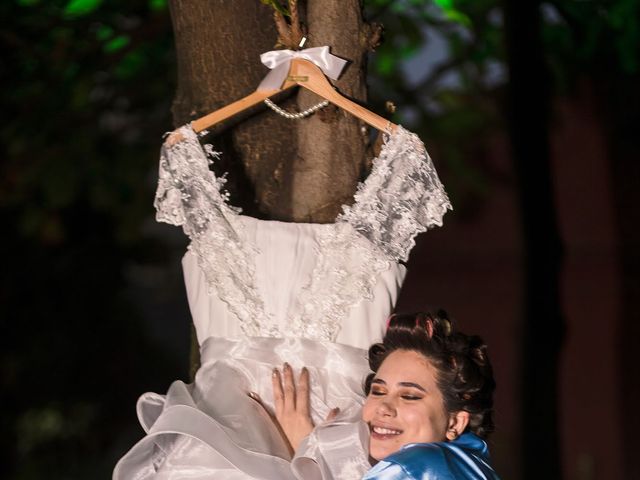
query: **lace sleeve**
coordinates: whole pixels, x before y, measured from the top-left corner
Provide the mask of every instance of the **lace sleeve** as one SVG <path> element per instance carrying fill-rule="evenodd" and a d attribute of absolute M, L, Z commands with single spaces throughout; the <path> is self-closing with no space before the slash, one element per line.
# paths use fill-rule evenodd
<path fill-rule="evenodd" d="M 271 334 L 270 325 L 265 326 L 264 306 L 254 284 L 254 260 L 257 249 L 243 240 L 243 226 L 239 215 L 240 209 L 228 205 L 228 195 L 224 191 L 225 177 L 216 177 L 209 168 L 210 158 L 218 156 L 209 145 L 202 146 L 192 128 L 187 125 L 170 134 L 164 144 L 161 151 L 159 180 L 154 204 L 158 221 L 181 226 L 190 240 L 189 249 L 195 254 L 200 268 L 204 274 L 210 291 L 215 290 L 217 294 L 228 306 L 230 311 L 238 317 L 243 332 L 249 336 L 267 336 Z"/>
<path fill-rule="evenodd" d="M 205 231 L 211 218 L 211 208 L 237 210 L 226 203 L 227 198 L 223 190 L 225 178 L 217 178 L 209 168 L 210 162 L 208 156 L 216 156 L 209 145 L 201 146 L 195 133 L 189 126 L 184 126 L 169 135 L 162 146 L 159 167 L 159 178 L 154 203 L 157 221 L 179 226 L 189 227 L 190 233 Z"/>
<path fill-rule="evenodd" d="M 374 161 L 372 170 L 366 181 L 360 184 L 352 206 L 345 206 L 337 221 L 347 222 L 384 252 L 387 256 L 396 261 L 406 260 L 415 243 L 415 236 L 433 226 L 441 226 L 444 215 L 451 205 L 433 164 L 423 144 L 418 136 L 399 126 L 396 131 L 388 138 L 380 154 Z"/>

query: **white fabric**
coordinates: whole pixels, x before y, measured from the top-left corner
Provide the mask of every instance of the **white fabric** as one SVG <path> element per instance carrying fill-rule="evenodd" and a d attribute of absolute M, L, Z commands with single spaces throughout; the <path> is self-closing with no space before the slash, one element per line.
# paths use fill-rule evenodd
<path fill-rule="evenodd" d="M 397 292 L 405 272 L 396 262 L 407 259 L 416 234 L 442 222 L 442 218 L 450 204 L 424 146 L 417 136 L 399 127 L 385 142 L 369 176 L 360 186 L 353 205 L 345 208 L 334 224 L 293 224 L 269 221 L 259 221 L 240 215 L 238 210 L 228 205 L 226 196 L 222 192 L 225 178 L 217 178 L 209 169 L 209 160 L 192 129 L 185 125 L 166 142 L 161 155 L 159 184 L 155 203 L 158 220 L 182 227 L 191 240 L 190 248 L 206 281 L 206 289 L 225 303 L 229 315 L 227 319 L 216 318 L 218 314 L 227 315 L 216 306 L 205 315 L 194 314 L 194 324 L 209 327 L 215 315 L 215 329 L 239 328 L 245 336 L 296 337 L 336 341 L 342 327 L 353 322 L 358 333 L 361 326 L 373 335 L 343 339 L 346 344 L 367 346 L 381 335 L 396 294 L 385 300 L 385 311 L 377 311 L 374 319 L 361 317 L 369 312 L 364 308 L 356 318 L 352 307 L 372 298 L 384 271 L 387 292 Z M 271 269 L 282 262 L 297 270 L 293 282 L 282 272 Z M 193 286 L 194 268 L 186 272 L 187 287 L 201 292 L 205 285 Z M 207 297 L 201 293 L 191 305 L 193 313 Z M 260 291 L 260 285 L 272 284 L 272 292 Z M 377 328 L 363 327 L 375 320 Z"/>
<path fill-rule="evenodd" d="M 346 434 L 360 439 L 358 422 L 362 400 L 361 374 L 367 370 L 365 351 L 331 342 L 318 342 L 302 339 L 259 338 L 231 340 L 211 337 L 201 347 L 201 366 L 192 385 L 177 381 L 172 384 L 166 396 L 149 393 L 143 395 L 138 402 L 138 417 L 148 435 L 118 463 L 114 472 L 115 479 L 237 478 L 290 479 L 295 478 L 287 448 L 269 416 L 261 406 L 246 394 L 250 391 L 258 393 L 266 406 L 272 413 L 271 372 L 273 367 L 287 361 L 293 365 L 307 365 L 312 381 L 311 404 L 315 423 L 319 425 L 335 405 L 341 409 L 339 419 Z M 359 440 L 348 450 L 353 458 L 344 459 L 347 464 L 365 456 Z M 305 460 L 297 460 L 298 471 L 305 471 Z"/>
<path fill-rule="evenodd" d="M 261 301 L 264 313 L 252 313 L 259 318 L 273 319 L 275 325 L 267 330 L 265 324 L 261 333 L 266 336 L 272 329 L 277 331 L 273 336 L 314 337 L 310 332 L 312 325 L 318 330 L 327 323 L 332 311 L 350 300 L 345 295 L 340 303 L 315 305 L 315 292 L 320 291 L 317 298 L 325 303 L 329 296 L 329 280 L 317 282 L 311 291 L 302 289 L 309 278 L 320 280 L 320 275 L 314 272 L 318 256 L 317 252 L 318 242 L 325 230 L 334 230 L 334 225 L 315 225 L 264 221 L 242 216 L 239 220 L 247 240 L 253 245 L 261 245 L 260 250 L 254 256 L 255 267 L 254 278 L 255 292 Z M 381 272 L 371 292 L 371 299 L 354 305 L 336 335 L 319 331 L 315 337 L 362 348 L 368 348 L 373 339 L 380 338 L 384 331 L 386 318 L 392 309 L 407 269 L 401 264 L 384 262 L 387 269 Z M 188 299 L 199 343 L 212 336 L 237 338 L 243 335 L 242 327 L 233 313 L 234 309 L 217 294 L 210 294 L 205 275 L 198 263 L 198 258 L 192 249 L 182 259 Z M 303 315 L 294 316 L 292 312 L 305 311 L 305 307 L 312 313 L 305 316 L 319 319 L 315 324 L 301 324 L 299 320 Z M 366 250 L 357 261 L 367 261 L 371 257 Z M 349 255 L 342 258 L 346 269 L 349 265 Z M 343 308 L 332 316 L 345 315 Z M 337 250 L 328 252 L 329 255 L 339 255 Z M 354 295 L 360 300 L 361 296 L 357 290 Z M 330 258 L 331 264 L 341 260 Z"/>
<path fill-rule="evenodd" d="M 354 202 L 331 224 L 298 224 L 259 220 L 241 215 L 239 209 L 230 206 L 223 191 L 224 181 L 209 170 L 210 159 L 217 156 L 209 147 L 202 147 L 191 127 L 186 126 L 173 133 L 163 145 L 156 202 L 157 220 L 182 226 L 191 241 L 183 262 L 188 299 L 201 349 L 202 365 L 192 386 L 175 381 L 166 396 L 151 393 L 141 396 L 138 407 L 139 420 L 148 434 L 115 466 L 114 479 L 222 478 L 227 479 L 354 478 L 368 470 L 365 428 L 358 422 L 363 380 L 368 372 L 365 349 L 381 337 L 407 271 L 398 261 L 406 260 L 417 233 L 440 223 L 450 204 L 421 140 L 401 127 L 388 136 L 367 180 L 359 186 Z M 271 369 L 287 360 L 296 370 L 308 366 L 312 384 L 312 415 L 317 427 L 291 461 L 282 440 L 269 417 L 245 393 L 255 390 L 271 409 Z M 342 408 L 336 423 L 321 425 L 330 408 Z"/>

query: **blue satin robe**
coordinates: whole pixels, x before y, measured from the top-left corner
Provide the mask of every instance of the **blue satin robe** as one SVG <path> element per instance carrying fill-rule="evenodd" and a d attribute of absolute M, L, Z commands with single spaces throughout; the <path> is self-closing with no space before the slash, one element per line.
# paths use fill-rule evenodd
<path fill-rule="evenodd" d="M 416 443 L 406 445 L 399 451 L 383 459 L 364 475 L 363 480 L 500 480 L 489 463 L 489 455 L 487 443 L 472 433 L 465 433 L 454 441 L 450 442 Z"/>

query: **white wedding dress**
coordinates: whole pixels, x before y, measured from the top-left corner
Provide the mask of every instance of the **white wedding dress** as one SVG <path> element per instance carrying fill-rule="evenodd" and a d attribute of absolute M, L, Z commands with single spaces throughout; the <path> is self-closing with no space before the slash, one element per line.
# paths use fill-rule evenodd
<path fill-rule="evenodd" d="M 405 276 L 405 267 L 398 262 L 407 259 L 417 233 L 439 224 L 450 203 L 421 140 L 401 127 L 388 136 L 367 180 L 359 186 L 352 206 L 346 206 L 333 224 L 290 223 L 261 220 L 241 215 L 239 209 L 230 206 L 223 190 L 224 178 L 217 178 L 208 167 L 217 154 L 207 146 L 203 148 L 191 127 L 185 125 L 169 136 L 162 149 L 156 202 L 157 220 L 182 226 L 191 243 L 182 261 L 188 299 L 200 347 L 201 365 L 192 384 L 175 381 L 165 395 L 146 393 L 138 400 L 138 417 L 147 435 L 116 464 L 113 479 L 255 479 L 278 480 L 297 479 L 360 478 L 369 467 L 366 454 L 368 432 L 359 419 L 363 398 L 362 385 L 368 371 L 366 349 L 381 338 Z M 267 412 L 246 393 L 257 391 L 267 409 L 272 409 L 271 371 L 287 361 L 297 373 L 303 365 L 310 369 L 312 418 L 317 426 L 292 459 L 281 436 Z M 333 406 L 341 408 L 336 422 L 322 423 Z"/>

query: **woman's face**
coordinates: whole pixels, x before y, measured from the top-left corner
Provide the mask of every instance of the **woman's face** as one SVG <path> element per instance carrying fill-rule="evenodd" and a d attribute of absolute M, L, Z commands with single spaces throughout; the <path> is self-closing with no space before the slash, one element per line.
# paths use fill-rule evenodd
<path fill-rule="evenodd" d="M 395 350 L 384 360 L 372 382 L 371 389 L 363 408 L 363 420 L 369 424 L 370 432 L 370 454 L 374 459 L 379 460 L 397 451 L 405 444 L 440 441 L 445 441 L 451 418 L 445 410 L 442 393 L 437 386 L 437 372 L 428 359 L 417 352 L 405 350 Z"/>

